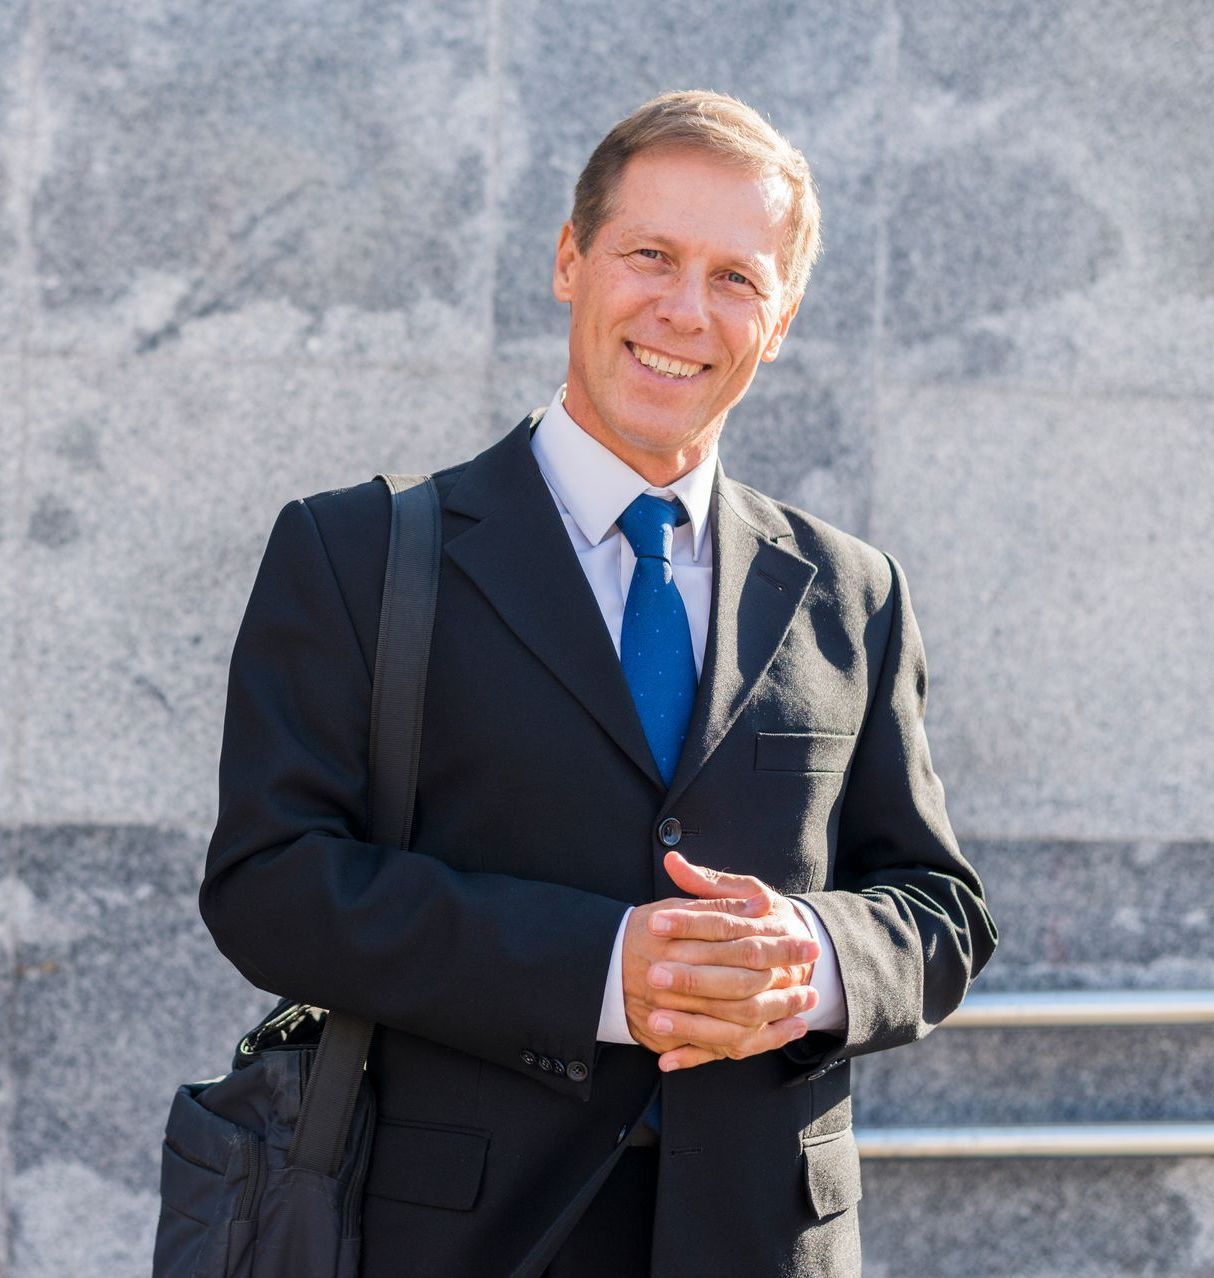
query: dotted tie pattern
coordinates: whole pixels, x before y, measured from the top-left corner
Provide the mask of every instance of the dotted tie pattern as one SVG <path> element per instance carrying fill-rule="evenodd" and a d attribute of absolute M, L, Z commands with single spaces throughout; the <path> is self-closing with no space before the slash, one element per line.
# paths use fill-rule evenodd
<path fill-rule="evenodd" d="M 625 605 L 621 636 L 621 664 L 661 776 L 670 785 L 689 724 L 697 683 L 690 631 L 684 604 L 674 581 L 671 557 L 674 527 L 688 521 L 681 504 L 643 493 L 630 504 L 616 522 L 638 558 Z"/>

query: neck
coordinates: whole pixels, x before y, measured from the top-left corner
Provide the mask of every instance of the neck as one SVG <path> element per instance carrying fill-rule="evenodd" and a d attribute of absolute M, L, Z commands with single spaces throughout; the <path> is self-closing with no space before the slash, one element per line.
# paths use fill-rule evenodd
<path fill-rule="evenodd" d="M 565 411 L 574 424 L 644 478 L 650 486 L 657 488 L 667 487 L 702 463 L 710 454 L 718 441 L 723 425 L 723 420 L 698 434 L 693 438 L 667 448 L 656 448 L 644 441 L 634 440 L 606 428 L 593 412 L 582 411 L 567 398 L 564 404 Z"/>

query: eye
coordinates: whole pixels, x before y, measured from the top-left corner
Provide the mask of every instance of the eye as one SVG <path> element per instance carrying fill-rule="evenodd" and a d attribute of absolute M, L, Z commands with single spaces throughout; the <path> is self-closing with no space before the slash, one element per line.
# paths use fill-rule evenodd
<path fill-rule="evenodd" d="M 751 283 L 748 277 L 735 270 L 727 272 L 726 278 L 732 284 L 750 287 Z"/>
<path fill-rule="evenodd" d="M 635 251 L 640 255 L 645 256 L 653 260 L 659 260 L 662 255 L 661 251 L 653 248 L 642 248 Z"/>

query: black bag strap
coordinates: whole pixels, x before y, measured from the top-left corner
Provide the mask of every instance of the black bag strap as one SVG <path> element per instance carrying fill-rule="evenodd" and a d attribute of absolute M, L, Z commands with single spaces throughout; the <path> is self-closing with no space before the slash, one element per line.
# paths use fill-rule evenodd
<path fill-rule="evenodd" d="M 369 810 L 369 841 L 407 848 L 410 842 L 419 757 L 425 687 L 437 595 L 441 547 L 440 502 L 435 484 L 428 476 L 380 474 L 392 494 L 393 512 L 378 633 L 370 727 L 370 787 Z"/>
<path fill-rule="evenodd" d="M 377 474 L 387 486 L 393 505 L 381 605 L 373 683 L 369 751 L 368 840 L 407 848 L 411 835 L 426 678 L 437 594 L 441 545 L 440 505 L 436 487 L 428 476 Z M 329 1010 L 295 1130 L 287 1164 L 333 1176 L 339 1171 L 375 1024 L 349 1014 Z"/>

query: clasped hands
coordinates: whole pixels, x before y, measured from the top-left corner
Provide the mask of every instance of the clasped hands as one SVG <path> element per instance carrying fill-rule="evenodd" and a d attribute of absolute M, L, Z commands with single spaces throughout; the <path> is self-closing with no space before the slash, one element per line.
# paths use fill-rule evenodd
<path fill-rule="evenodd" d="M 809 984 L 820 947 L 808 935 L 804 921 L 790 902 L 753 876 L 723 873 L 691 864 L 674 850 L 665 856 L 664 867 L 676 885 L 696 899 L 671 898 L 634 908 L 625 927 L 622 968 L 625 1012 L 633 1039 L 659 1054 L 659 1068 L 668 1072 L 726 1058 L 739 1059 L 777 1048 L 803 1036 L 808 1028 L 797 1014 L 815 1006 L 818 996 Z"/>

